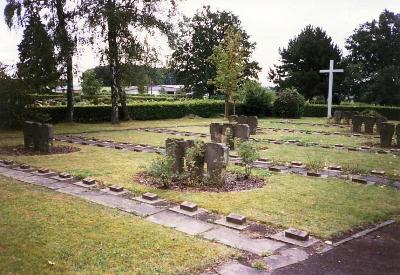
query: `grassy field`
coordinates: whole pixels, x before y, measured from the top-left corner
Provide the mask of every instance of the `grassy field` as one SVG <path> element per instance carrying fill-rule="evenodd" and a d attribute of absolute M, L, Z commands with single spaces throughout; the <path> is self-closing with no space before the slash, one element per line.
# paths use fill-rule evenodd
<path fill-rule="evenodd" d="M 128 273 L 135 274 L 193 274 L 230 256 L 235 255 L 234 251 L 223 246 L 191 237 L 161 226 L 150 223 L 140 218 L 96 205 L 65 195 L 46 190 L 41 188 L 22 184 L 0 177 L 0 274 L 48 274 L 61 273 L 74 274 L 78 273 L 89 274 L 105 273 L 110 274 Z"/>

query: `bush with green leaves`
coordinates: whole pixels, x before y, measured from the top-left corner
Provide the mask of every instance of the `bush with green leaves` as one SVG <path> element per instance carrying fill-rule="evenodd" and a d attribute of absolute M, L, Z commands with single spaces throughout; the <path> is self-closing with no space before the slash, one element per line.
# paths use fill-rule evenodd
<path fill-rule="evenodd" d="M 148 169 L 147 170 L 148 174 L 155 178 L 155 180 L 159 183 L 163 185 L 163 187 L 168 188 L 175 176 L 173 169 L 174 160 L 172 156 L 166 155 L 162 155 L 164 156 L 157 156 L 151 163 Z"/>
<path fill-rule="evenodd" d="M 242 108 L 243 112 L 247 115 L 254 115 L 262 117 L 267 115 L 271 115 L 273 110 L 273 102 L 275 95 L 271 92 L 266 89 L 267 88 L 262 87 L 260 83 L 256 81 L 248 81 L 241 87 L 240 94 L 242 98 L 243 102 Z"/>
<path fill-rule="evenodd" d="M 200 140 L 195 140 L 194 142 L 194 146 L 190 147 L 186 150 L 185 157 L 186 162 L 185 163 L 185 167 L 187 175 L 187 181 L 189 185 L 194 185 L 201 184 L 203 181 L 203 174 L 204 170 L 199 167 L 202 165 L 204 166 L 204 142 Z"/>
<path fill-rule="evenodd" d="M 95 72 L 92 70 L 88 70 L 88 71 L 84 73 L 82 83 L 82 92 L 86 97 L 91 98 L 95 97 L 96 95 L 100 94 L 102 85 L 100 81 L 96 78 Z"/>
<path fill-rule="evenodd" d="M 297 92 L 297 90 L 293 88 L 288 88 L 279 92 L 276 99 L 274 103 L 274 111 L 277 116 L 285 118 L 299 118 L 303 115 L 305 103 L 305 100 L 303 96 Z"/>
<path fill-rule="evenodd" d="M 239 158 L 240 157 L 245 168 L 245 175 L 247 179 L 250 176 L 252 168 L 252 164 L 258 159 L 259 155 L 259 153 L 254 143 L 255 142 L 237 140 L 236 142 L 236 146 L 238 154 Z"/>

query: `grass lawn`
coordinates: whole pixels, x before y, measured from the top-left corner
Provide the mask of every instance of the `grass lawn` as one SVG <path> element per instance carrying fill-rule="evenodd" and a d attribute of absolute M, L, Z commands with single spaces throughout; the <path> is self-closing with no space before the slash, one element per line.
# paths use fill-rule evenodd
<path fill-rule="evenodd" d="M 162 197 L 179 202 L 186 200 L 196 202 L 201 206 L 219 213 L 237 212 L 259 221 L 278 227 L 295 227 L 310 231 L 315 235 L 325 238 L 331 237 L 356 227 L 387 219 L 394 216 L 400 215 L 400 192 L 391 187 L 366 186 L 337 179 L 319 179 L 293 175 L 272 174 L 258 171 L 259 175 L 267 179 L 268 183 L 264 188 L 242 192 L 220 193 L 192 192 L 180 192 L 168 190 L 157 190 L 134 182 L 133 176 L 151 161 L 156 156 L 153 154 L 132 152 L 73 144 L 82 151 L 64 155 L 30 156 L 9 157 L 0 155 L 0 158 L 12 158 L 20 162 L 25 162 L 40 167 L 45 166 L 60 171 L 67 171 L 76 176 L 86 177 L 91 176 L 107 184 L 120 184 L 134 192 L 141 193 L 149 191 L 158 193 Z M 281 145 L 269 145 L 269 149 L 260 153 L 264 156 L 278 160 L 300 160 L 306 163 L 318 162 L 320 166 L 326 162 L 337 164 L 356 170 L 362 165 L 368 169 L 382 168 L 393 174 L 398 173 L 399 161 L 391 155 L 376 155 L 369 153 L 351 153 L 333 150 Z M 108 139 L 156 145 L 163 145 L 166 138 L 170 136 L 164 134 L 133 131 L 101 132 L 87 135 Z M 0 144 L 21 143 L 23 139 L 0 139 Z M 153 127 L 164 122 L 147 121 L 141 123 L 141 127 Z M 188 124 L 188 119 L 184 119 L 182 125 L 195 125 L 199 123 L 190 120 L 195 123 Z M 348 141 L 353 140 L 360 143 L 361 138 L 351 138 L 343 137 Z M 196 126 L 189 126 L 178 129 L 186 130 L 200 127 Z M 333 139 L 342 137 L 337 136 L 317 136 Z M 204 129 L 208 129 L 207 124 L 211 120 L 204 120 Z M 92 124 L 89 128 L 101 128 Z M 180 124 L 175 119 L 173 123 Z M 82 126 L 75 126 L 78 130 Z M 62 130 L 67 131 L 68 127 Z"/>
<path fill-rule="evenodd" d="M 237 253 L 223 246 L 191 237 L 161 226 L 150 223 L 140 218 L 86 202 L 76 198 L 43 189 L 38 187 L 22 184 L 0 177 L 0 274 L 95 273 L 106 273 L 111 274 L 122 273 L 145 274 L 193 274 L 206 267 Z"/>

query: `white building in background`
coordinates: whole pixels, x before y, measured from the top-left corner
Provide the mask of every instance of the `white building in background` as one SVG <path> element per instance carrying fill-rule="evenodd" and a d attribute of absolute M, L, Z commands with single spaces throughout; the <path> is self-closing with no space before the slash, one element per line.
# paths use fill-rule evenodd
<path fill-rule="evenodd" d="M 156 95 L 164 95 L 166 94 L 171 95 L 175 95 L 181 90 L 184 88 L 184 85 L 154 85 L 152 86 L 146 86 L 144 87 L 145 91 L 145 94 L 158 96 Z M 129 86 L 125 88 L 126 95 L 127 94 L 135 95 L 139 94 L 138 87 L 136 86 Z"/>
<path fill-rule="evenodd" d="M 61 93 L 62 95 L 62 93 L 66 94 L 67 92 L 67 86 L 59 87 L 61 86 L 57 87 L 56 87 L 54 92 L 57 93 Z M 74 85 L 73 88 L 73 93 L 78 94 L 82 93 L 81 92 L 81 88 L 82 90 L 81 86 L 78 86 Z"/>

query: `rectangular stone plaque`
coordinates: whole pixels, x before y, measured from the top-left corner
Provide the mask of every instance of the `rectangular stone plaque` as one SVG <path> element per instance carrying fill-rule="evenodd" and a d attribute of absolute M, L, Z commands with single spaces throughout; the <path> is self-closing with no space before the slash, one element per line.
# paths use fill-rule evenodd
<path fill-rule="evenodd" d="M 110 191 L 117 192 L 121 192 L 125 189 L 121 186 L 117 185 L 114 184 L 114 185 L 109 186 Z"/>
<path fill-rule="evenodd" d="M 297 240 L 303 241 L 307 241 L 309 238 L 309 233 L 305 231 L 300 230 L 292 228 L 288 228 L 290 229 L 285 230 L 285 237 L 291 238 Z"/>
<path fill-rule="evenodd" d="M 198 207 L 197 204 L 190 202 L 186 201 L 180 204 L 180 209 L 191 212 L 197 211 Z"/>
<path fill-rule="evenodd" d="M 142 197 L 143 199 L 153 201 L 158 200 L 158 195 L 153 193 L 146 193 L 142 195 Z"/>
<path fill-rule="evenodd" d="M 232 214 L 230 214 L 226 217 L 226 221 L 232 223 L 240 225 L 244 225 L 242 224 L 246 223 L 246 217 L 238 214 L 230 213 Z"/>

